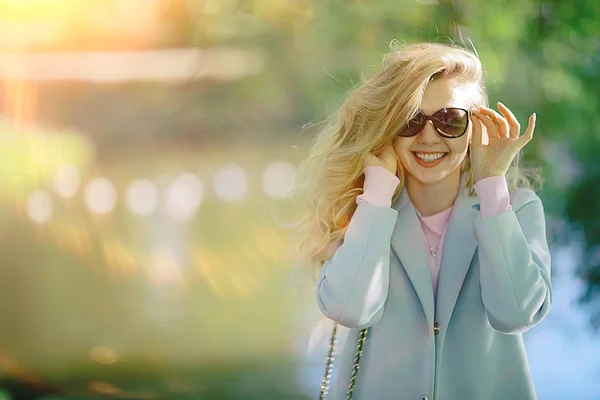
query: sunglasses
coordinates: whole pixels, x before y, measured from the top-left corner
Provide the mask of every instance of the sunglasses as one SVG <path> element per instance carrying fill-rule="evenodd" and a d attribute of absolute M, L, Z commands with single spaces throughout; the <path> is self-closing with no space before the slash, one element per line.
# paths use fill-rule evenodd
<path fill-rule="evenodd" d="M 440 136 L 447 138 L 458 138 L 466 133 L 469 123 L 470 111 L 462 108 L 443 108 L 431 115 L 427 115 L 419 110 L 416 114 L 398 134 L 398 136 L 407 137 L 416 136 L 424 127 L 428 120 L 432 121 L 434 128 Z"/>

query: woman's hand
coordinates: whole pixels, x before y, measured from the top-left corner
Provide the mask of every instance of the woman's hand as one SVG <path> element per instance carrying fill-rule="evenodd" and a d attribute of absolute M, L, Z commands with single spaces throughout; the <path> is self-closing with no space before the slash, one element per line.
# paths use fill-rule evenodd
<path fill-rule="evenodd" d="M 397 169 L 398 160 L 394 146 L 396 139 L 393 141 L 386 145 L 382 151 L 377 155 L 372 154 L 374 153 L 368 153 L 364 161 L 364 168 L 371 166 L 380 166 L 385 168 L 393 174 L 396 175 Z"/>
<path fill-rule="evenodd" d="M 498 103 L 498 109 L 502 115 L 487 107 L 474 108 L 471 120 L 473 124 L 471 143 L 471 162 L 475 182 L 493 176 L 504 176 L 516 156 L 527 143 L 532 139 L 535 126 L 536 116 L 534 112 L 530 117 L 526 131 L 520 137 L 520 124 L 510 110 L 503 103 Z"/>

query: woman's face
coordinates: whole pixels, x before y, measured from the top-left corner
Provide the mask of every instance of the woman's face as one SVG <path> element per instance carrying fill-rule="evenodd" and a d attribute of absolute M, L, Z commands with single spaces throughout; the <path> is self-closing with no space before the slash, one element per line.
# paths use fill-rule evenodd
<path fill-rule="evenodd" d="M 415 180 L 422 184 L 427 185 L 438 183 L 454 173 L 460 174 L 460 167 L 467 153 L 471 137 L 472 124 L 470 122 L 466 133 L 458 138 L 444 138 L 437 133 L 431 121 L 427 121 L 424 127 L 415 137 L 398 137 L 395 146 L 397 154 L 406 173 L 407 182 Z M 425 114 L 430 115 L 443 108 L 453 107 L 467 109 L 471 108 L 476 88 L 474 84 L 469 84 L 456 78 L 441 78 L 430 82 L 426 87 L 422 101 L 421 110 Z"/>

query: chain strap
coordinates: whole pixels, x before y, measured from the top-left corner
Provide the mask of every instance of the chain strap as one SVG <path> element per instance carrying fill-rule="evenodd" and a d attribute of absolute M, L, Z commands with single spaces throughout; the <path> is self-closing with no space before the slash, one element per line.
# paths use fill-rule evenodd
<path fill-rule="evenodd" d="M 360 360 L 362 356 L 364 343 L 367 337 L 368 329 L 369 328 L 365 328 L 360 331 L 357 346 L 354 360 L 352 368 L 352 371 L 347 394 L 347 400 L 352 399 L 353 394 L 357 376 L 360 365 Z"/>
<path fill-rule="evenodd" d="M 334 353 L 337 342 L 337 323 L 334 323 L 333 329 L 328 347 L 328 352 L 326 358 L 326 362 L 324 375 L 321 383 L 319 400 L 325 400 L 327 394 L 329 389 L 331 377 L 333 369 Z"/>
<path fill-rule="evenodd" d="M 329 343 L 324 375 L 321 382 L 319 400 L 325 400 L 329 390 L 333 367 L 333 363 L 335 359 L 335 351 L 337 343 L 337 330 L 338 324 L 334 322 L 334 325 Z M 367 338 L 368 328 L 365 328 L 360 331 L 353 365 L 346 399 L 348 400 L 352 399 L 358 372 L 360 365 L 360 360 L 362 356 L 364 344 Z"/>

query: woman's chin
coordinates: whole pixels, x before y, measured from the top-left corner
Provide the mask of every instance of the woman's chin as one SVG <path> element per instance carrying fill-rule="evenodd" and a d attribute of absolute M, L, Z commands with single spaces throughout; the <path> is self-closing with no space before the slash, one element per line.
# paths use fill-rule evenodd
<path fill-rule="evenodd" d="M 434 185 L 444 181 L 447 177 L 451 175 L 452 171 L 442 170 L 444 171 L 432 171 L 412 170 L 407 172 L 407 181 L 411 180 L 417 182 L 421 185 Z"/>

